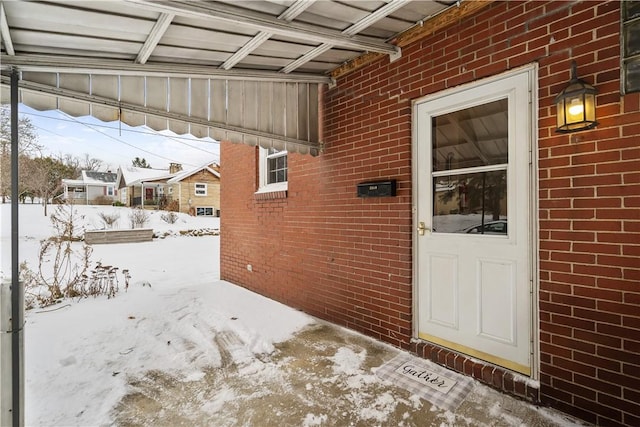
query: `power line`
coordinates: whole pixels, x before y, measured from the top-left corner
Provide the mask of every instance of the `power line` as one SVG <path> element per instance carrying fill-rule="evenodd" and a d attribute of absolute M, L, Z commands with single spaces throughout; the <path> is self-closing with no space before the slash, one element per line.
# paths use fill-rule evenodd
<path fill-rule="evenodd" d="M 128 159 L 128 156 L 111 151 L 98 147 L 99 148 L 93 147 L 91 147 L 91 151 L 96 150 L 96 149 L 102 152 L 114 155 L 114 154 L 122 158 L 127 159 Z M 61 138 L 68 138 L 68 137 L 57 133 L 45 128 L 32 124 L 35 128 L 40 130 L 46 132 L 50 133 Z"/>
<path fill-rule="evenodd" d="M 202 151 L 208 154 L 217 155 L 217 153 L 213 152 L 197 147 L 188 144 L 179 140 L 182 139 L 192 141 L 194 139 L 178 136 L 164 135 L 152 129 L 151 132 L 131 129 L 122 129 L 110 126 L 97 124 L 88 124 L 69 116 L 70 119 L 52 117 L 40 114 L 26 112 L 22 112 L 22 114 L 53 120 L 56 120 L 66 122 L 73 122 L 98 128 L 104 128 L 112 130 L 122 130 L 126 132 L 142 134 L 152 136 L 160 136 L 174 141 L 194 149 Z M 207 143 L 219 145 L 219 141 L 213 140 L 209 141 Z M 61 113 L 61 111 L 56 111 Z"/>
<path fill-rule="evenodd" d="M 61 111 L 57 111 L 61 114 L 63 114 L 73 121 L 77 123 L 87 127 L 103 135 L 118 142 L 138 150 L 159 158 L 166 160 L 170 162 L 174 163 L 177 162 L 173 159 L 168 158 L 152 152 L 141 148 L 134 145 L 121 140 L 110 135 L 97 129 L 94 129 L 91 125 L 84 123 Z M 185 163 L 188 165 L 195 167 L 197 165 Z"/>

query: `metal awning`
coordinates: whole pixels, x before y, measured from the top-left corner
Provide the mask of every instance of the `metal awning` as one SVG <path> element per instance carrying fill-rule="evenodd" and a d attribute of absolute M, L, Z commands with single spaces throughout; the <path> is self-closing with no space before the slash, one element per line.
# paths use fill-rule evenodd
<path fill-rule="evenodd" d="M 316 155 L 320 149 L 319 94 L 321 85 L 331 82 L 330 72 L 365 53 L 400 56 L 400 47 L 392 42 L 396 36 L 459 2 L 434 0 L 343 1 L 338 0 L 184 1 L 119 0 L 115 1 L 6 1 L 0 2 L 1 68 L 20 70 L 20 101 L 36 109 L 59 109 L 73 116 L 92 115 L 102 120 L 120 120 L 133 126 L 146 125 L 157 130 L 169 129 L 179 134 L 190 133 L 196 136 L 281 148 Z M 9 102 L 9 77 L 2 76 L 2 103 Z"/>

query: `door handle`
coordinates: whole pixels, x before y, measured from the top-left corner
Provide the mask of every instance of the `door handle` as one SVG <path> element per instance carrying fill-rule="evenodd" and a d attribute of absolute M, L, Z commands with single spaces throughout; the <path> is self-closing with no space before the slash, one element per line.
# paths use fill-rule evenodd
<path fill-rule="evenodd" d="M 418 224 L 417 228 L 418 234 L 422 236 L 423 235 L 425 234 L 425 231 L 430 231 L 430 227 L 426 227 L 424 222 L 420 221 Z"/>

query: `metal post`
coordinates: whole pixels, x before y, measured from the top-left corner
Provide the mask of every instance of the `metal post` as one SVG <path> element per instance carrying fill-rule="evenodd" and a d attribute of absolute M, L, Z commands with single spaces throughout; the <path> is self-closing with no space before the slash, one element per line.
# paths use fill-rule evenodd
<path fill-rule="evenodd" d="M 11 181 L 11 251 L 12 255 L 11 264 L 12 279 L 11 284 L 11 400 L 11 415 L 13 427 L 20 427 L 24 425 L 24 371 L 23 356 L 24 294 L 19 278 L 19 257 L 18 250 L 19 246 L 18 217 L 19 196 L 18 167 L 18 95 L 19 73 L 15 68 L 11 73 Z"/>

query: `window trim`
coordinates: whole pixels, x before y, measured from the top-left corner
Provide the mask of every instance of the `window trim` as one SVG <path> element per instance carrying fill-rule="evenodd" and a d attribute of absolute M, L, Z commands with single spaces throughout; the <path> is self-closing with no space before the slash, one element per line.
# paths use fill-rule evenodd
<path fill-rule="evenodd" d="M 206 216 L 215 217 L 215 208 L 212 206 L 197 206 L 196 208 L 195 206 L 196 212 L 196 216 Z M 198 214 L 198 210 L 206 210 L 209 209 L 211 210 L 211 214 L 209 215 L 203 214 L 205 215 L 200 215 Z"/>
<path fill-rule="evenodd" d="M 287 180 L 274 183 L 268 183 L 268 160 L 274 158 L 284 156 L 288 156 L 288 150 L 281 150 L 276 153 L 268 154 L 269 149 L 260 147 L 259 150 L 259 187 L 256 194 L 285 191 L 288 189 L 288 158 L 287 161 Z"/>
<path fill-rule="evenodd" d="M 200 197 L 204 197 L 208 195 L 208 187 L 207 183 L 200 182 L 196 182 L 195 184 L 194 182 L 194 195 Z M 204 193 L 200 192 L 199 191 L 198 185 L 199 186 L 203 186 L 203 188 Z"/>

